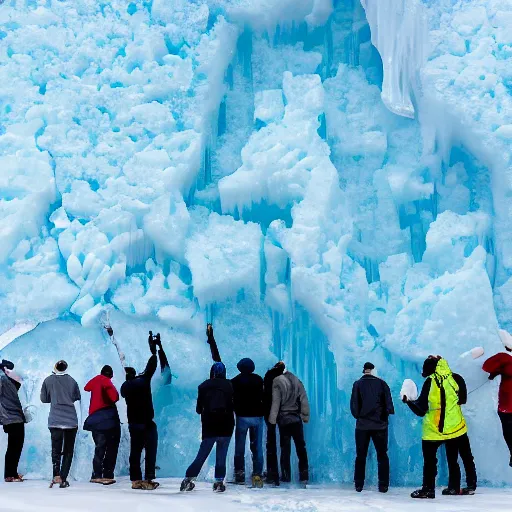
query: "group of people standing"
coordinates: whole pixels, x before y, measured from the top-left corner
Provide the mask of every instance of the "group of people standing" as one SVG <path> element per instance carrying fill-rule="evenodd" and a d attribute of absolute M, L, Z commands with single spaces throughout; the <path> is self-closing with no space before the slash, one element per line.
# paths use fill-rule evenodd
<path fill-rule="evenodd" d="M 449 474 L 447 487 L 441 493 L 450 496 L 475 494 L 477 486 L 477 474 L 468 434 L 468 428 L 461 407 L 467 403 L 468 391 L 463 377 L 451 371 L 447 361 L 440 356 L 431 355 L 423 363 L 422 375 L 425 379 L 419 396 L 413 400 L 404 393 L 402 400 L 414 414 L 422 418 L 423 486 L 411 494 L 412 499 L 434 499 L 438 460 L 437 453 L 441 445 L 445 446 Z M 364 486 L 366 461 L 370 440 L 374 445 L 377 454 L 378 470 L 378 490 L 383 493 L 387 492 L 389 487 L 388 428 L 389 418 L 395 411 L 389 387 L 385 381 L 373 375 L 374 365 L 368 362 L 364 365 L 362 378 L 354 383 L 351 398 L 351 411 L 356 421 L 356 457 L 354 479 L 356 492 L 361 492 Z M 501 420 L 504 438 L 510 452 L 510 467 L 512 464 L 512 336 L 502 337 L 506 352 L 494 355 L 484 363 L 482 369 L 489 374 L 490 381 L 501 375 L 498 405 L 498 414 Z M 466 487 L 461 487 L 461 473 L 458 461 L 460 455 L 466 475 Z"/>
<path fill-rule="evenodd" d="M 241 359 L 237 366 L 240 373 L 228 381 L 211 325 L 207 325 L 207 338 L 213 361 L 209 378 L 199 385 L 196 412 L 201 416 L 202 439 L 196 458 L 188 468 L 180 491 L 193 491 L 197 477 L 215 445 L 216 455 L 214 492 L 225 492 L 227 450 L 235 432 L 234 484 L 246 484 L 245 447 L 248 432 L 252 457 L 252 486 L 259 488 L 266 483 L 276 486 L 291 479 L 291 443 L 293 439 L 298 459 L 300 484 L 305 487 L 309 479 L 309 466 L 303 425 L 309 422 L 310 410 L 306 391 L 301 381 L 280 361 L 262 377 L 255 373 L 255 364 L 250 358 Z M 424 462 L 422 487 L 411 494 L 411 498 L 434 499 L 438 448 L 445 445 L 449 474 L 448 484 L 442 495 L 473 495 L 477 486 L 477 475 L 466 423 L 461 406 L 466 405 L 468 392 L 463 378 L 451 370 L 446 360 L 439 356 L 430 356 L 424 361 L 422 375 L 426 379 L 417 398 L 403 394 L 402 399 L 415 414 L 423 418 L 422 449 Z M 125 367 L 125 380 L 119 393 L 126 400 L 130 443 L 130 477 L 133 489 L 154 490 L 160 485 L 155 481 L 158 434 L 154 416 L 151 382 L 160 362 L 161 372 L 170 374 L 170 367 L 159 336 L 150 333 L 148 339 L 151 355 L 144 371 L 139 375 L 133 367 Z M 356 454 L 354 477 L 355 490 L 360 493 L 364 489 L 367 456 L 370 442 L 375 445 L 378 465 L 378 491 L 388 492 L 390 475 L 388 452 L 388 420 L 395 412 L 389 385 L 374 374 L 375 366 L 369 362 L 363 366 L 363 376 L 354 383 L 350 403 L 351 412 L 356 420 L 355 438 Z M 40 399 L 51 406 L 47 424 L 51 435 L 53 475 L 51 486 L 67 487 L 78 427 L 78 419 L 74 403 L 81 399 L 80 387 L 67 372 L 68 364 L 61 360 L 55 364 L 52 374 L 43 381 Z M 95 445 L 91 482 L 104 485 L 115 484 L 114 474 L 121 437 L 121 424 L 116 405 L 120 397 L 112 382 L 113 370 L 107 364 L 83 389 L 91 394 L 89 413 L 83 428 L 91 432 Z M 23 477 L 17 471 L 24 443 L 25 427 L 30 412 L 21 405 L 18 394 L 22 381 L 9 360 L 0 362 L 0 421 L 8 438 L 4 476 L 6 482 L 23 482 Z M 482 365 L 491 380 L 501 375 L 498 411 L 505 439 L 511 454 L 510 464 L 512 468 L 512 337 L 503 338 L 506 351 L 490 358 Z M 461 488 L 461 474 L 458 462 L 459 455 L 465 467 L 466 487 Z M 263 443 L 266 428 L 266 474 L 263 473 L 264 461 Z M 278 466 L 277 431 L 280 439 L 280 473 Z M 145 451 L 145 475 L 141 469 L 141 455 Z"/>

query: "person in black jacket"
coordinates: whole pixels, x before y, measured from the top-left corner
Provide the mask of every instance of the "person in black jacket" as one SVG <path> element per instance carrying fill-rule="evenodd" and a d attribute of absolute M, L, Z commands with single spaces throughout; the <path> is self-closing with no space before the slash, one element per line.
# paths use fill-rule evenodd
<path fill-rule="evenodd" d="M 278 457 L 277 449 L 276 426 L 268 421 L 272 405 L 272 392 L 274 379 L 282 375 L 285 369 L 285 362 L 278 362 L 274 367 L 267 371 L 264 377 L 264 385 L 263 404 L 264 416 L 267 429 L 266 452 L 267 471 L 265 483 L 272 485 L 279 486 L 280 482 L 279 476 Z"/>
<path fill-rule="evenodd" d="M 226 458 L 234 427 L 233 387 L 230 381 L 226 380 L 226 368 L 222 362 L 216 362 L 212 367 L 210 373 L 212 377 L 201 384 L 198 389 L 196 412 L 201 415 L 202 429 L 202 441 L 196 458 L 186 471 L 186 475 L 180 486 L 180 491 L 192 491 L 195 486 L 194 481 L 199 474 L 212 449 L 216 445 L 215 483 L 212 489 L 216 492 L 225 492 L 224 480 L 226 473 Z"/>
<path fill-rule="evenodd" d="M 356 492 L 361 492 L 364 486 L 366 462 L 369 446 L 371 439 L 377 452 L 378 470 L 378 486 L 379 492 L 386 493 L 389 487 L 388 429 L 388 417 L 394 413 L 394 408 L 390 390 L 386 382 L 372 374 L 375 367 L 372 363 L 368 362 L 364 364 L 362 377 L 354 383 L 351 398 L 351 412 L 356 421 L 355 439 L 356 443 L 356 456 L 354 478 Z"/>
<path fill-rule="evenodd" d="M 253 467 L 252 482 L 253 486 L 259 488 L 263 486 L 262 474 L 263 468 L 263 417 L 264 413 L 263 406 L 263 379 L 255 373 L 255 364 L 250 358 L 243 358 L 236 366 L 241 373 L 231 380 L 234 392 L 234 410 L 236 415 L 235 448 L 234 466 L 235 470 L 235 483 L 245 484 L 245 451 L 247 432 L 249 430 L 250 440 L 250 447 L 253 459 Z"/>
<path fill-rule="evenodd" d="M 148 340 L 152 355 L 149 359 L 144 372 L 137 376 L 135 368 L 125 367 L 126 379 L 121 388 L 121 396 L 126 399 L 129 429 L 131 442 L 130 453 L 130 477 L 133 489 L 154 490 L 160 485 L 153 481 L 155 477 L 158 439 L 157 427 L 154 421 L 154 411 L 151 387 L 151 380 L 157 369 L 157 346 L 161 367 L 167 360 L 159 336 L 155 340 L 151 332 Z M 142 480 L 141 463 L 141 454 L 145 449 L 145 481 Z"/>

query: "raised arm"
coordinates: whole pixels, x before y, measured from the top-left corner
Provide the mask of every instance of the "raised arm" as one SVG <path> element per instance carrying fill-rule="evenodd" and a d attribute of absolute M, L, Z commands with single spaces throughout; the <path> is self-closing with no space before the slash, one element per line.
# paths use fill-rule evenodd
<path fill-rule="evenodd" d="M 158 364 L 158 362 L 156 354 L 152 354 L 148 361 L 145 369 L 143 373 L 143 376 L 148 379 L 151 380 L 156 371 Z"/>
<path fill-rule="evenodd" d="M 210 345 L 211 355 L 214 362 L 222 362 L 216 341 L 214 337 L 213 326 L 210 324 L 208 324 L 206 334 L 207 332 L 207 343 Z"/>

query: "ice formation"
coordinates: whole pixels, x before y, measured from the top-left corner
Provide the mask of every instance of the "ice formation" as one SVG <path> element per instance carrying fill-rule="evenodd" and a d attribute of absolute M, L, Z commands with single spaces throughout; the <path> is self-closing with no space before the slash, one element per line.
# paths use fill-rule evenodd
<path fill-rule="evenodd" d="M 38 403 L 39 386 L 58 358 L 67 359 L 73 376 L 83 385 L 106 363 L 114 365 L 117 386 L 123 374 L 117 353 L 101 326 L 106 311 L 128 363 L 142 369 L 147 357 L 147 330 L 161 332 L 175 378 L 171 386 L 154 385 L 160 437 L 159 462 L 162 476 L 180 476 L 195 453 L 200 430 L 194 403 L 196 386 L 208 375 L 209 352 L 203 336 L 206 320 L 214 323 L 220 349 L 232 377 L 240 357 L 253 357 L 261 374 L 280 357 L 303 379 L 311 399 L 313 420 L 307 429 L 313 480 L 350 482 L 354 460 L 353 423 L 347 412 L 352 381 L 360 376 L 363 363 L 370 359 L 390 385 L 397 403 L 389 434 L 393 484 L 417 484 L 421 474 L 420 424 L 398 401 L 404 377 L 421 384 L 420 363 L 430 353 L 442 354 L 465 376 L 472 391 L 466 410 L 480 481 L 496 485 L 512 484 L 496 414 L 496 383 L 483 385 L 478 360 L 464 355 L 478 345 L 489 354 L 502 349 L 497 328 L 512 330 L 512 225 L 509 219 L 512 193 L 512 6 L 509 0 L 155 0 L 111 1 L 7 0 L 0 4 L 0 323 L 2 357 L 12 359 L 25 379 L 23 401 L 38 406 L 34 421 L 29 424 L 22 466 L 33 475 L 48 476 L 51 471 L 45 407 Z M 74 477 L 88 478 L 92 444 L 86 432 L 79 435 Z M 126 473 L 128 444 L 125 431 L 118 471 Z M 4 347 L 14 334 L 30 331 Z"/>

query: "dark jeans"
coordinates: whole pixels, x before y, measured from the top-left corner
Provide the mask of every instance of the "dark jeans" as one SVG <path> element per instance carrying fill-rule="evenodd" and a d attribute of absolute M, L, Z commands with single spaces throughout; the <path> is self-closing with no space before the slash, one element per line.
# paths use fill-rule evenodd
<path fill-rule="evenodd" d="M 355 429 L 356 453 L 355 469 L 354 476 L 354 480 L 356 487 L 364 487 L 366 463 L 370 440 L 372 441 L 377 454 L 378 470 L 378 482 L 380 487 L 389 487 L 389 474 L 388 441 L 388 428 L 381 430 L 363 430 Z"/>
<path fill-rule="evenodd" d="M 73 458 L 75 441 L 78 429 L 76 428 L 68 429 L 54 428 L 50 428 L 52 448 L 53 477 L 60 476 L 63 481 L 67 481 Z"/>
<path fill-rule="evenodd" d="M 15 423 L 3 426 L 4 431 L 8 436 L 7 449 L 5 455 L 4 478 L 11 478 L 9 477 L 18 478 L 18 466 L 24 444 L 25 432 L 25 427 L 24 423 Z"/>
<path fill-rule="evenodd" d="M 210 437 L 202 440 L 198 453 L 195 459 L 186 471 L 186 478 L 196 478 L 199 474 L 204 464 L 211 452 L 215 444 L 216 446 L 216 455 L 215 476 L 215 480 L 219 481 L 223 481 L 226 475 L 226 459 L 231 437 Z"/>
<path fill-rule="evenodd" d="M 499 417 L 501 421 L 502 425 L 504 439 L 507 445 L 510 452 L 510 457 L 512 462 L 512 413 L 506 413 L 498 412 Z"/>
<path fill-rule="evenodd" d="M 247 433 L 249 430 L 250 442 L 250 449 L 252 454 L 253 464 L 253 476 L 261 476 L 263 469 L 263 417 L 236 417 L 235 444 L 235 455 L 234 459 L 235 473 L 240 476 L 245 475 L 245 450 Z"/>
<path fill-rule="evenodd" d="M 266 420 L 267 432 L 266 448 L 267 470 L 267 479 L 270 481 L 279 482 L 279 473 L 277 451 L 277 446 L 276 425 L 271 424 Z"/>
<path fill-rule="evenodd" d="M 423 441 L 422 444 L 424 463 L 423 486 L 428 489 L 435 489 L 435 482 L 437 474 L 437 450 L 443 443 L 445 445 L 449 474 L 448 488 L 460 490 L 461 478 L 460 468 L 458 462 L 459 452 L 465 466 L 467 486 L 476 488 L 477 480 L 477 476 L 468 436 L 466 434 L 457 438 L 445 441 Z"/>
<path fill-rule="evenodd" d="M 281 453 L 281 460 L 282 482 L 289 482 L 291 479 L 291 465 L 290 461 L 291 453 L 291 443 L 292 437 L 294 442 L 299 464 L 299 477 L 300 481 L 309 481 L 309 471 L 308 458 L 304 436 L 303 423 L 300 421 L 293 423 L 279 426 Z"/>
<path fill-rule="evenodd" d="M 113 479 L 117 458 L 121 434 L 120 426 L 113 429 L 105 431 L 93 431 L 92 434 L 95 445 L 95 451 L 93 461 L 93 468 L 92 479 L 99 479 L 104 478 Z"/>
<path fill-rule="evenodd" d="M 145 450 L 145 479 L 149 481 L 156 477 L 156 463 L 158 440 L 158 433 L 156 424 L 152 422 L 146 425 L 130 424 L 129 428 L 131 442 L 129 462 L 130 464 L 130 481 L 142 481 L 141 460 L 142 451 Z"/>

